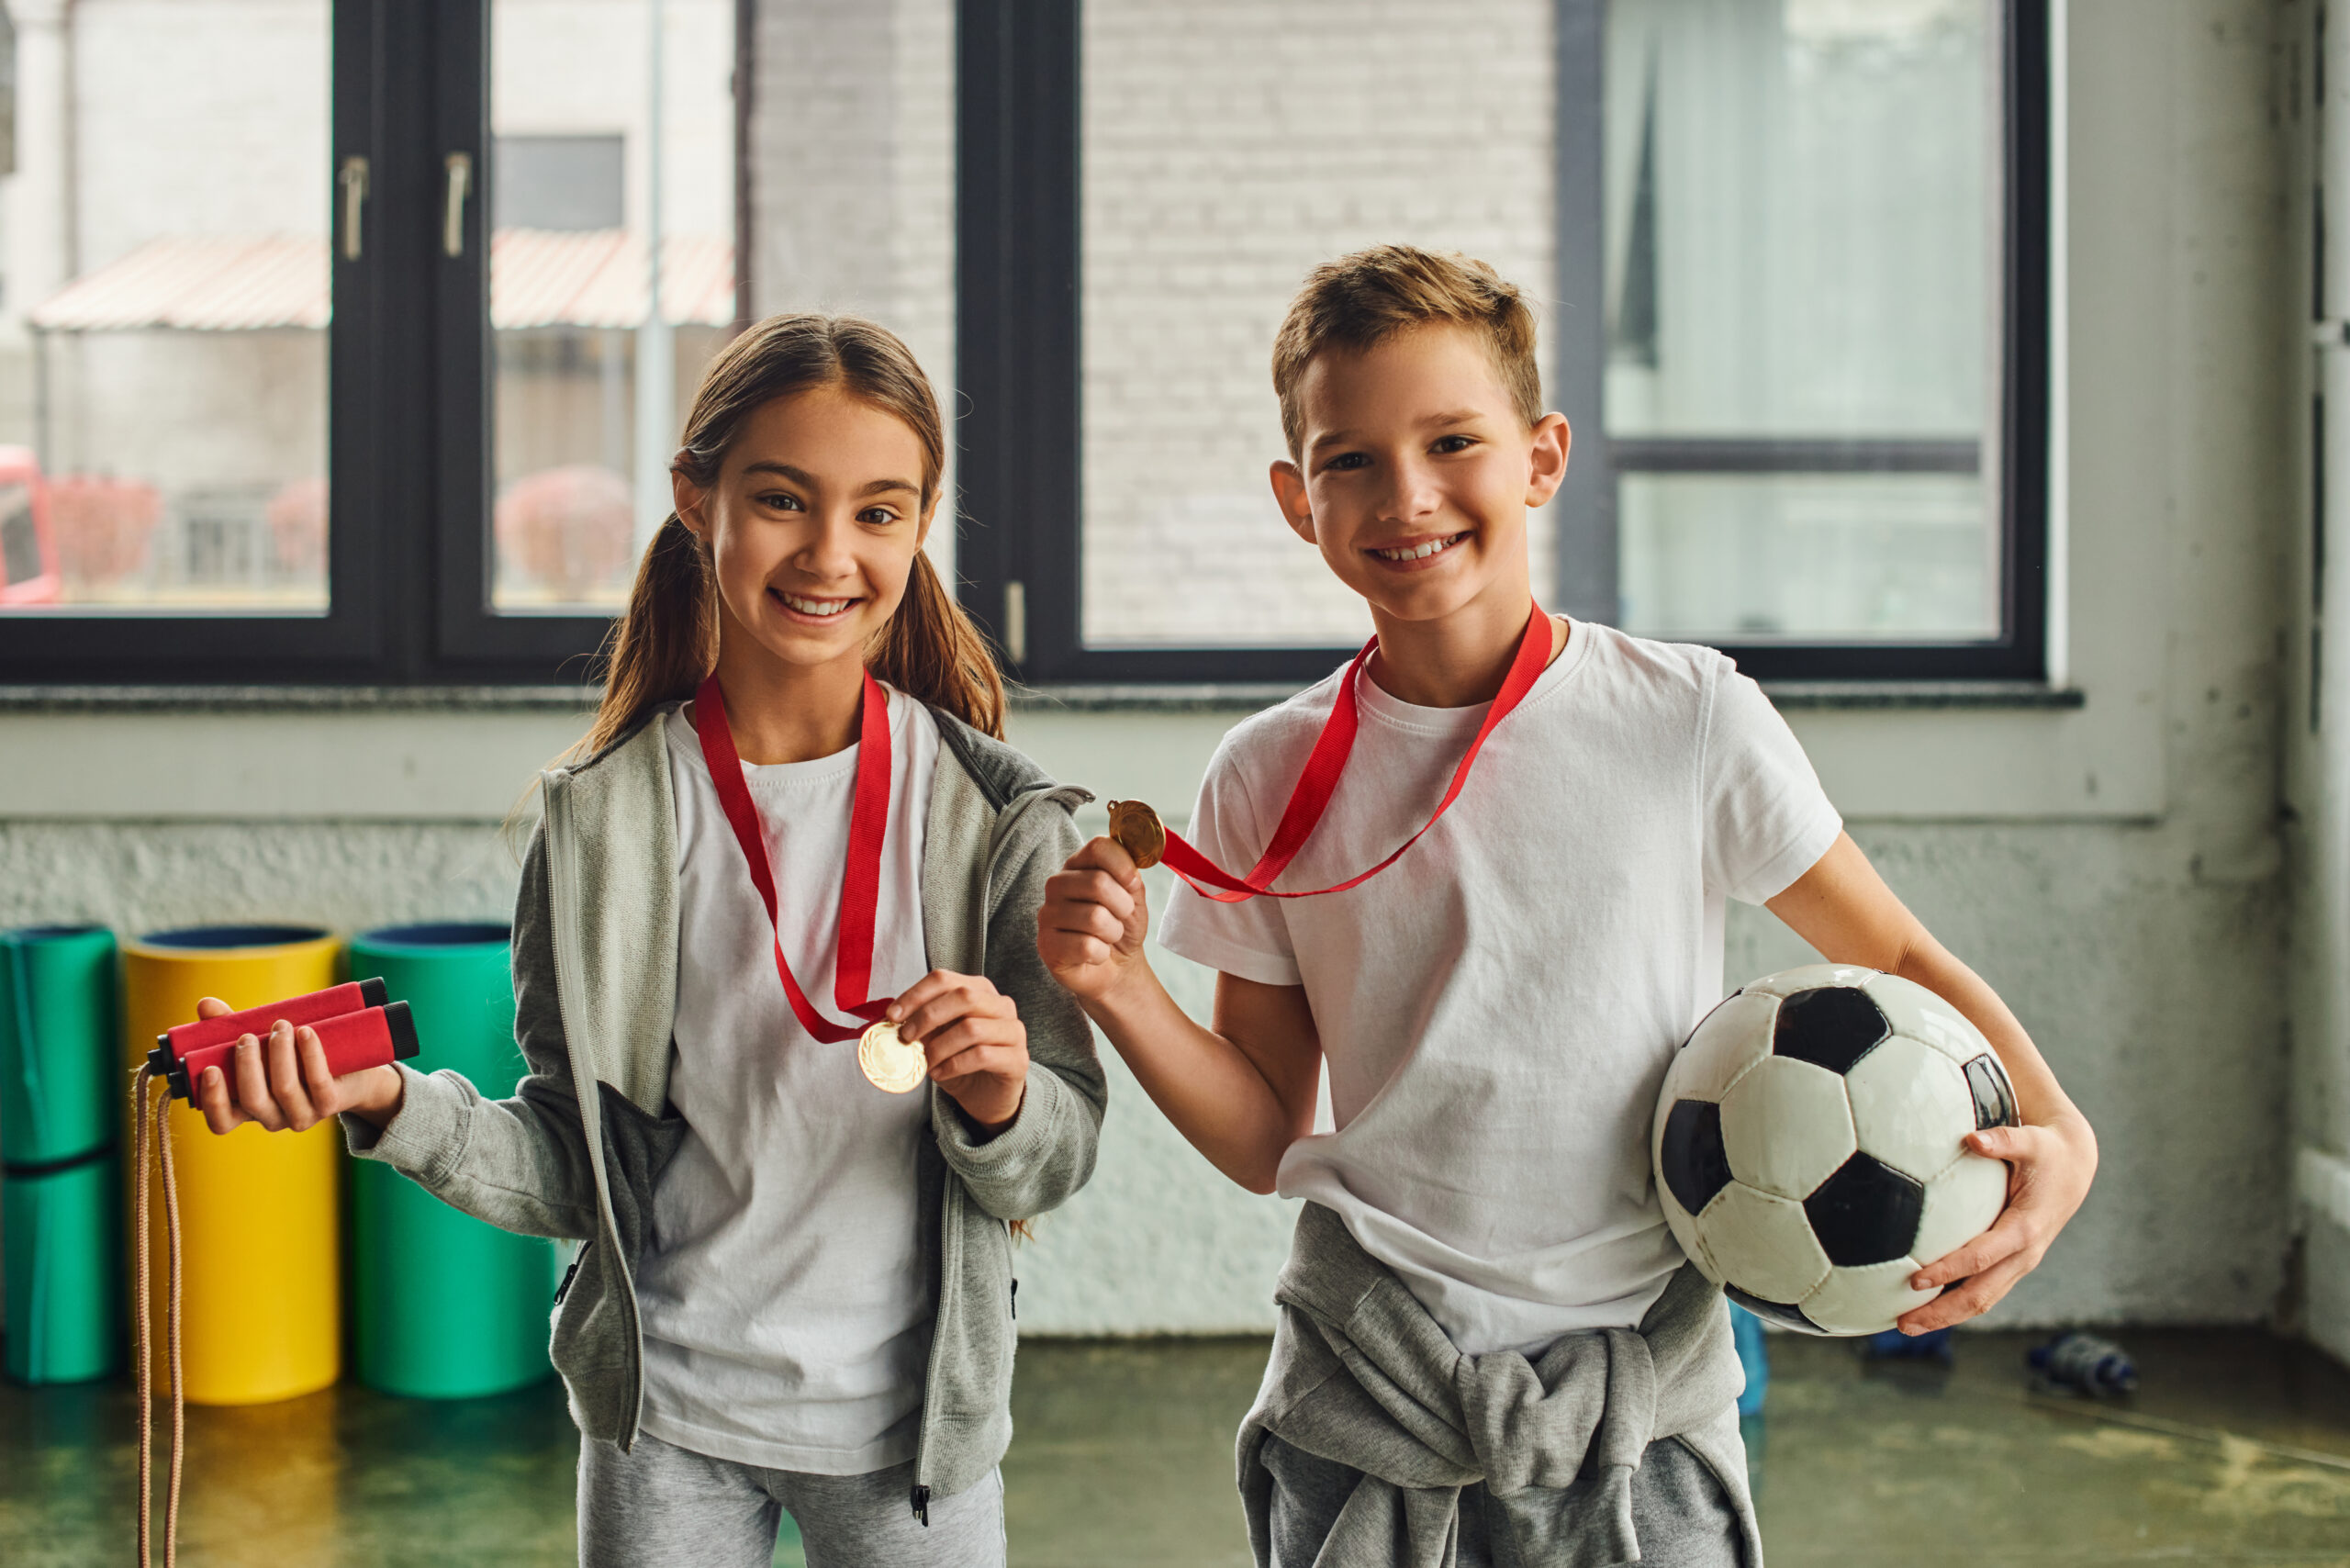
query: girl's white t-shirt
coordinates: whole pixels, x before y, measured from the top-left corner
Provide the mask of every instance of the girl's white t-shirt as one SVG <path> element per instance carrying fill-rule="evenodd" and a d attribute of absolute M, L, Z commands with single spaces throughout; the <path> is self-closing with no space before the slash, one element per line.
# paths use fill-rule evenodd
<path fill-rule="evenodd" d="M 658 1182 L 636 1287 L 643 1327 L 643 1429 L 682 1448 L 736 1462 L 815 1473 L 862 1474 L 913 1457 L 934 1288 L 919 1244 L 915 1159 L 928 1124 L 928 1093 L 888 1094 L 868 1084 L 856 1066 L 855 1043 L 818 1043 L 798 1025 L 775 969 L 769 920 L 719 801 L 687 708 L 664 716 L 679 841 L 678 975 L 669 1095 L 688 1131 Z M 838 911 L 859 746 L 812 762 L 744 767 L 773 868 L 784 950 L 804 994 L 834 1023 L 859 1025 L 834 1003 Z M 928 970 L 919 900 L 924 823 L 940 744 L 935 722 L 922 704 L 890 689 L 891 784 L 877 912 L 873 994 L 894 996 Z"/>
<path fill-rule="evenodd" d="M 1366 1250 L 1393 1269 L 1464 1352 L 1539 1351 L 1569 1330 L 1636 1326 L 1682 1260 L 1651 1187 L 1649 1128 L 1670 1056 L 1722 991 L 1724 899 L 1763 902 L 1817 864 L 1842 825 L 1796 739 L 1757 686 L 1720 654 L 1574 622 L 1566 648 L 1489 738 L 1460 798 L 1443 819 L 1391 868 L 1345 894 L 1218 904 L 1178 884 L 1159 934 L 1169 950 L 1242 979 L 1304 988 L 1326 1059 L 1333 1130 L 1299 1140 L 1280 1161 L 1277 1191 L 1334 1208 Z M 1361 728 L 1326 814 L 1275 887 L 1328 887 L 1378 862 L 1428 819 L 1487 708 L 1421 708 L 1394 700 L 1366 678 L 1359 686 Z M 1230 732 L 1205 777 L 1188 835 L 1218 866 L 1243 875 L 1262 852 L 1337 696 L 1337 676 Z"/>

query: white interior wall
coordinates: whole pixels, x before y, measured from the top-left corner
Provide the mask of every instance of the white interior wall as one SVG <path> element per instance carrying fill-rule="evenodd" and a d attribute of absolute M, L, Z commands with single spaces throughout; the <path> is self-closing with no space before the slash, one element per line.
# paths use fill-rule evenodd
<path fill-rule="evenodd" d="M 2271 0 L 2071 0 L 2067 27 L 2065 354 L 2067 666 L 2087 703 L 2076 711 L 1796 711 L 1790 716 L 1859 839 L 1930 924 L 2009 997 L 2101 1132 L 2105 1161 L 2097 1191 L 2065 1240 L 1996 1321 L 2254 1322 L 2275 1309 L 2288 1256 L 2288 924 L 2277 809 L 2294 491 L 2285 457 L 2283 120 L 2276 111 L 2278 5 Z M 563 712 L 0 712 L 0 923 L 99 918 L 129 931 L 208 919 L 304 918 L 347 929 L 399 919 L 497 913 L 510 895 L 513 868 L 494 830 L 522 784 L 581 727 Z M 1223 1184 L 1117 1071 L 1099 1175 L 1024 1253 L 1023 1327 L 1033 1332 L 1212 1330 L 1265 1327 L 1288 1207 Z M 1179 822 L 1227 715 L 1023 712 L 1013 735 L 1049 768 L 1100 793 L 1155 800 Z M 1733 977 L 1783 966 L 1800 955 L 1767 915 L 1741 911 L 1730 928 Z M 1178 971 L 1178 995 L 1203 1004 L 1206 977 Z"/>

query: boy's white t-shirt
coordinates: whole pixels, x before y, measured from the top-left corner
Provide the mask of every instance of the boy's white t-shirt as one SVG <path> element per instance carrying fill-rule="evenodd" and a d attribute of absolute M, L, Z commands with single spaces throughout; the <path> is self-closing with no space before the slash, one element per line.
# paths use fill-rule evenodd
<path fill-rule="evenodd" d="M 1653 1110 L 1670 1057 L 1721 991 L 1725 898 L 1760 903 L 1787 888 L 1830 849 L 1842 825 L 1796 739 L 1757 686 L 1720 654 L 1575 622 L 1567 646 L 1489 738 L 1454 807 L 1391 868 L 1347 893 L 1219 904 L 1178 883 L 1159 935 L 1169 950 L 1241 979 L 1304 988 L 1326 1056 L 1335 1131 L 1301 1138 L 1280 1161 L 1277 1191 L 1336 1209 L 1363 1249 L 1393 1269 L 1464 1352 L 1539 1351 L 1569 1330 L 1636 1326 L 1682 1260 L 1652 1189 L 1649 1149 Z M 1362 725 L 1326 815 L 1275 887 L 1325 888 L 1377 863 L 1427 820 L 1487 708 L 1428 709 L 1396 700 L 1366 677 L 1358 687 Z M 1337 676 L 1232 730 L 1209 767 L 1187 836 L 1217 865 L 1242 875 L 1261 854 L 1337 696 Z"/>
<path fill-rule="evenodd" d="M 915 1159 L 928 1127 L 928 1093 L 885 1094 L 860 1074 L 854 1043 L 818 1043 L 798 1025 L 774 965 L 769 920 L 721 805 L 686 710 L 663 718 L 678 823 L 679 954 L 669 1095 L 688 1131 L 658 1182 L 636 1289 L 643 1324 L 643 1429 L 684 1449 L 743 1463 L 815 1473 L 861 1474 L 912 1458 L 934 1290 L 919 1242 Z M 802 991 L 828 1020 L 856 1026 L 834 1000 L 838 911 L 859 746 L 811 762 L 744 767 L 773 868 L 784 949 Z M 919 906 L 924 827 L 940 742 L 935 722 L 923 704 L 889 689 L 893 765 L 876 920 L 873 994 L 895 996 L 928 971 Z"/>

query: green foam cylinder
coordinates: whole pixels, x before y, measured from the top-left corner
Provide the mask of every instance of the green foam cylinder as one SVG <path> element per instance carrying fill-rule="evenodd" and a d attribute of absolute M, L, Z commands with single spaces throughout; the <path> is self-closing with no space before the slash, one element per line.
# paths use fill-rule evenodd
<path fill-rule="evenodd" d="M 398 1395 L 446 1399 L 475 1397 L 513 1390 L 549 1376 L 548 1322 L 555 1267 L 554 1243 L 498 1230 L 441 1202 L 386 1165 L 362 1160 L 352 1163 L 354 1305 L 357 1372 L 366 1385 Z M 423 1072 L 453 1068 L 490 1098 L 509 1096 L 526 1068 L 514 1039 L 508 928 L 500 924 L 443 924 L 386 928 L 362 935 L 351 946 L 352 978 L 382 977 L 390 998 L 409 1003 L 422 1049 L 408 1066 Z"/>
<path fill-rule="evenodd" d="M 5 1312 L 5 1352 L 0 1366 L 12 1380 L 28 1383 L 80 1382 L 110 1375 L 120 1363 L 121 1248 L 115 1134 L 123 1108 L 115 1067 L 117 950 L 111 932 L 97 927 L 42 926 L 0 932 L 0 1312 Z"/>

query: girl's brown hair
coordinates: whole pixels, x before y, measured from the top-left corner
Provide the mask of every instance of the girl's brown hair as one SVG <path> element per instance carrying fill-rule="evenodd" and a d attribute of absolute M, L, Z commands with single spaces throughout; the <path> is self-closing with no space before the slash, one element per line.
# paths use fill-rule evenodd
<path fill-rule="evenodd" d="M 673 468 L 703 487 L 714 487 L 728 452 L 752 412 L 771 400 L 831 386 L 901 420 L 920 440 L 923 451 L 923 505 L 927 510 L 941 485 L 946 449 L 943 425 L 931 384 L 902 341 L 877 323 L 852 317 L 803 313 L 767 317 L 734 339 L 711 364 L 696 396 Z M 606 671 L 602 701 L 581 751 L 591 756 L 629 734 L 660 703 L 689 698 L 716 665 L 720 611 L 711 551 L 671 512 L 640 563 L 625 611 L 608 637 L 602 656 Z M 1004 689 L 991 649 L 922 552 L 916 552 L 903 599 L 866 651 L 866 665 L 877 678 L 998 739 L 1003 734 Z"/>

